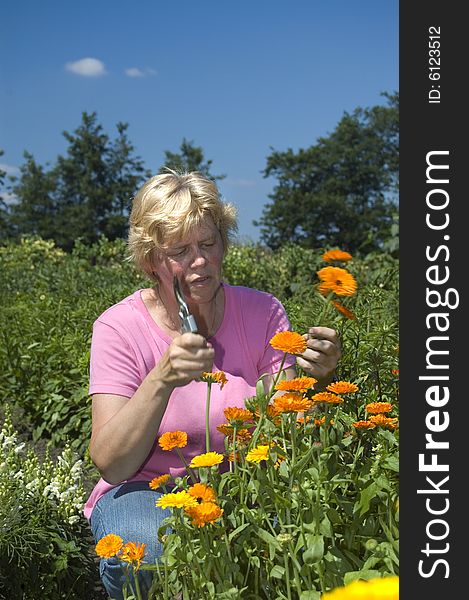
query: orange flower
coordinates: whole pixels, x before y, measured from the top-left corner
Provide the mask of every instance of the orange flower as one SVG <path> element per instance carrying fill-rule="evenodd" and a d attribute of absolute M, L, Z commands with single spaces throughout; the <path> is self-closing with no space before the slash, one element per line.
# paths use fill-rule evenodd
<path fill-rule="evenodd" d="M 228 459 L 230 462 L 234 462 L 234 453 L 235 452 L 231 451 L 228 456 Z M 241 454 L 238 452 L 236 452 L 236 462 L 240 462 L 241 458 Z"/>
<path fill-rule="evenodd" d="M 209 383 L 216 383 L 220 385 L 220 389 L 223 389 L 224 386 L 228 381 L 223 371 L 216 372 L 206 372 L 202 373 L 200 380 Z"/>
<path fill-rule="evenodd" d="M 273 402 L 275 409 L 282 413 L 300 412 L 304 412 L 310 409 L 313 405 L 312 401 L 304 397 L 300 394 L 293 392 L 289 392 L 275 398 Z"/>
<path fill-rule="evenodd" d="M 278 383 L 275 387 L 276 390 L 281 390 L 295 392 L 305 393 L 309 389 L 313 387 L 316 382 L 317 384 L 317 379 L 310 377 L 299 377 L 289 380 L 283 380 Z"/>
<path fill-rule="evenodd" d="M 351 425 L 357 429 L 371 429 L 375 427 L 376 426 L 373 422 L 366 420 L 360 420 L 355 422 Z"/>
<path fill-rule="evenodd" d="M 325 389 L 336 394 L 343 394 L 355 392 L 359 389 L 357 385 L 346 381 L 338 381 L 330 384 Z"/>
<path fill-rule="evenodd" d="M 299 417 L 296 422 L 299 426 L 310 422 L 311 420 L 312 422 L 312 418 L 311 416 L 307 416 L 305 417 Z"/>
<path fill-rule="evenodd" d="M 185 511 L 188 516 L 192 519 L 191 524 L 197 527 L 203 527 L 207 524 L 212 524 L 221 517 L 224 511 L 214 502 L 204 502 L 193 507 L 188 507 Z"/>
<path fill-rule="evenodd" d="M 252 422 L 253 417 L 251 412 L 246 409 L 242 409 L 237 407 L 228 407 L 224 409 L 224 414 L 226 418 L 232 426 L 238 426 L 242 425 L 246 422 Z"/>
<path fill-rule="evenodd" d="M 336 249 L 337 250 L 330 250 L 326 252 L 322 255 L 322 260 L 326 262 L 337 261 L 348 261 L 352 259 L 352 255 L 350 253 Z"/>
<path fill-rule="evenodd" d="M 336 300 L 332 300 L 332 303 L 335 307 L 342 315 L 351 320 L 356 320 L 356 315 L 350 310 L 346 307 L 340 302 Z"/>
<path fill-rule="evenodd" d="M 223 455 L 216 452 L 208 452 L 203 454 L 198 455 L 193 458 L 189 466 L 195 468 L 206 467 L 210 467 L 219 464 L 223 461 Z"/>
<path fill-rule="evenodd" d="M 366 412 L 370 414 L 380 414 L 384 413 L 389 412 L 392 410 L 392 404 L 388 402 L 374 402 L 366 405 L 365 408 Z"/>
<path fill-rule="evenodd" d="M 143 559 L 145 554 L 145 543 L 136 542 L 128 542 L 123 546 L 122 551 L 120 557 L 123 561 L 131 563 L 135 563 L 135 569 L 138 570 Z"/>
<path fill-rule="evenodd" d="M 188 437 L 186 432 L 178 431 L 172 432 L 167 432 L 161 435 L 158 442 L 161 448 L 168 451 L 177 448 L 181 448 L 187 446 Z"/>
<path fill-rule="evenodd" d="M 298 333 L 290 331 L 282 331 L 273 336 L 270 341 L 270 345 L 275 349 L 288 353 L 298 355 L 304 353 L 307 347 L 306 340 Z"/>
<path fill-rule="evenodd" d="M 156 477 L 149 482 L 149 487 L 154 490 L 155 490 L 164 485 L 171 477 L 169 474 L 163 474 L 162 476 Z"/>
<path fill-rule="evenodd" d="M 200 483 L 196 483 L 188 489 L 188 493 L 199 501 L 202 502 L 215 502 L 216 498 L 215 493 L 212 487 L 208 485 Z"/>
<path fill-rule="evenodd" d="M 123 544 L 123 539 L 118 535 L 112 533 L 105 536 L 99 540 L 95 547 L 96 554 L 102 558 L 110 558 L 118 554 L 122 548 Z"/>
<path fill-rule="evenodd" d="M 357 285 L 356 281 L 351 273 L 344 269 L 337 267 L 328 266 L 321 269 L 316 273 L 321 281 L 319 288 L 320 294 L 327 295 L 332 292 L 339 296 L 350 296 L 354 295 L 357 289 Z"/>
<path fill-rule="evenodd" d="M 329 392 L 321 392 L 312 396 L 312 400 L 316 402 L 323 402 L 331 404 L 339 404 L 345 401 L 341 398 L 341 397 Z"/>
<path fill-rule="evenodd" d="M 252 438 L 252 434 L 247 428 L 243 428 L 241 429 L 236 429 L 236 440 L 240 442 L 244 443 L 248 441 Z M 234 430 L 235 430 L 233 426 L 229 424 L 222 424 L 217 426 L 217 430 L 221 432 L 224 435 L 231 438 L 233 437 Z"/>
<path fill-rule="evenodd" d="M 385 417 L 383 414 L 379 414 L 370 416 L 369 420 L 377 426 L 382 426 L 380 427 L 388 428 L 393 430 L 398 427 L 398 419 L 396 418 Z"/>

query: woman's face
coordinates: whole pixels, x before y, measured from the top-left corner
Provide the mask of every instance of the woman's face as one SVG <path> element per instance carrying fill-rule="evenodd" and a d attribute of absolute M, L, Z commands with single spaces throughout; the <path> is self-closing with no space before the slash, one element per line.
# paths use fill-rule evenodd
<path fill-rule="evenodd" d="M 169 295 L 173 293 L 173 276 L 177 275 L 181 283 L 184 295 L 189 303 L 199 304 L 211 301 L 218 289 L 221 281 L 221 270 L 224 253 L 222 238 L 211 217 L 207 216 L 202 221 L 200 227 L 194 228 L 187 238 L 175 241 L 161 252 L 157 261 L 156 269 L 160 284 L 165 288 L 165 292 Z"/>

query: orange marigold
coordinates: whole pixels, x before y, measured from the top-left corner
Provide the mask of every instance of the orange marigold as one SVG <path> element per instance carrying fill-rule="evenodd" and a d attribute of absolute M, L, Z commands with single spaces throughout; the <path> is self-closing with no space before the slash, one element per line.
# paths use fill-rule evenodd
<path fill-rule="evenodd" d="M 350 320 L 356 320 L 356 315 L 350 310 L 340 302 L 337 300 L 333 300 L 332 303 L 337 310 L 344 316 Z"/>
<path fill-rule="evenodd" d="M 355 422 L 351 425 L 357 429 L 371 429 L 375 427 L 376 426 L 373 422 L 366 420 L 360 420 Z"/>
<path fill-rule="evenodd" d="M 322 260 L 326 262 L 337 261 L 348 261 L 352 259 L 352 255 L 346 251 L 342 251 L 338 249 L 330 250 L 325 252 L 322 256 Z"/>
<path fill-rule="evenodd" d="M 273 405 L 278 412 L 282 413 L 305 412 L 312 407 L 313 403 L 312 401 L 304 397 L 300 394 L 293 392 L 289 392 L 275 398 L 274 397 Z"/>
<path fill-rule="evenodd" d="M 323 402 L 331 404 L 339 404 L 345 401 L 341 398 L 341 397 L 329 392 L 320 392 L 311 397 L 314 402 Z"/>
<path fill-rule="evenodd" d="M 326 388 L 327 391 L 332 392 L 336 394 L 343 394 L 355 392 L 359 389 L 356 384 L 345 381 L 339 381 L 329 384 Z"/>
<path fill-rule="evenodd" d="M 98 541 L 95 547 L 95 550 L 98 556 L 102 558 L 110 558 L 118 554 L 122 548 L 123 544 L 123 539 L 118 535 L 110 533 L 106 535 Z"/>
<path fill-rule="evenodd" d="M 305 393 L 309 389 L 310 389 L 317 383 L 317 379 L 310 377 L 299 377 L 289 380 L 283 380 L 276 384 L 275 389 L 278 390 Z"/>
<path fill-rule="evenodd" d="M 243 424 L 246 422 L 252 422 L 253 418 L 252 414 L 249 410 L 236 407 L 228 407 L 224 409 L 224 414 L 226 418 L 232 426 L 238 426 Z"/>
<path fill-rule="evenodd" d="M 214 502 L 204 502 L 194 507 L 188 507 L 185 511 L 188 516 L 192 519 L 191 524 L 197 527 L 203 527 L 208 524 L 213 524 L 221 517 L 224 511 Z"/>
<path fill-rule="evenodd" d="M 163 474 L 163 475 L 156 477 L 149 482 L 149 487 L 154 490 L 155 490 L 164 485 L 171 477 L 169 474 Z"/>
<path fill-rule="evenodd" d="M 382 426 L 380 427 L 388 428 L 393 430 L 397 428 L 398 424 L 398 418 L 393 418 L 387 417 L 382 414 L 378 414 L 370 416 L 369 420 L 377 426 Z"/>
<path fill-rule="evenodd" d="M 350 296 L 354 295 L 357 289 L 357 282 L 351 273 L 344 269 L 337 267 L 328 266 L 321 269 L 316 273 L 321 281 L 319 288 L 320 294 L 327 295 L 332 292 L 339 296 Z"/>
<path fill-rule="evenodd" d="M 366 412 L 370 414 L 380 414 L 390 412 L 392 409 L 392 404 L 388 402 L 374 402 L 366 405 L 365 408 Z"/>
<path fill-rule="evenodd" d="M 206 484 L 196 483 L 188 489 L 188 493 L 195 498 L 200 502 L 214 502 L 216 499 L 214 489 L 210 486 Z"/>
<path fill-rule="evenodd" d="M 220 389 L 223 389 L 224 386 L 228 381 L 224 372 L 222 370 L 217 372 L 206 372 L 202 373 L 200 380 L 209 383 L 216 383 L 220 385 Z"/>
<path fill-rule="evenodd" d="M 135 569 L 138 570 L 144 557 L 145 553 L 145 543 L 136 542 L 127 542 L 123 547 L 120 556 L 121 559 L 126 562 L 132 563 L 135 565 Z"/>
<path fill-rule="evenodd" d="M 307 347 L 307 343 L 303 336 L 298 333 L 290 331 L 283 331 L 274 335 L 270 340 L 270 344 L 274 349 L 282 351 L 286 353 L 297 355 L 304 353 Z"/>
<path fill-rule="evenodd" d="M 167 432 L 161 435 L 158 441 L 159 444 L 162 449 L 169 451 L 175 448 L 181 448 L 187 446 L 188 437 L 186 432 L 180 431 L 175 431 L 173 432 Z"/>

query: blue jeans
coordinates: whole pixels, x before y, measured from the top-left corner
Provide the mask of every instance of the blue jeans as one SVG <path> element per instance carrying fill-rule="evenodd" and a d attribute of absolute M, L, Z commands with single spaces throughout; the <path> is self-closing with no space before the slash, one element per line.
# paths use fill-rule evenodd
<path fill-rule="evenodd" d="M 91 529 L 96 543 L 107 534 L 112 533 L 119 535 L 123 538 L 124 543 L 131 541 L 145 543 L 145 555 L 144 562 L 148 564 L 154 564 L 161 555 L 163 547 L 157 538 L 157 532 L 163 520 L 172 513 L 169 509 L 162 509 L 155 506 L 156 500 L 163 494 L 149 488 L 148 482 L 132 482 L 122 484 L 105 493 L 98 501 L 93 509 L 90 520 Z M 113 557 L 108 559 L 104 558 L 100 560 L 100 578 L 109 596 L 114 600 L 123 600 L 122 587 L 126 580 L 124 572 L 118 559 Z M 138 573 L 142 596 L 146 598 L 152 581 L 153 571 L 140 571 Z"/>

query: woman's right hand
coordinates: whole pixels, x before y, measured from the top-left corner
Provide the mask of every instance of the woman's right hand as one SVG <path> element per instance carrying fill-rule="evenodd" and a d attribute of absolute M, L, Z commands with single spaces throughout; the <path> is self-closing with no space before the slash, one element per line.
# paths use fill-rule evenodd
<path fill-rule="evenodd" d="M 214 348 L 209 344 L 203 336 L 193 333 L 185 333 L 174 338 L 168 349 L 155 368 L 158 377 L 162 382 L 171 387 L 178 387 L 183 386 L 200 377 L 202 373 L 211 371 L 215 354 Z"/>

